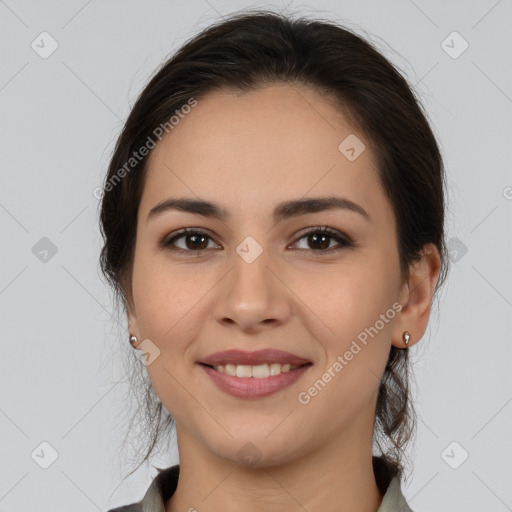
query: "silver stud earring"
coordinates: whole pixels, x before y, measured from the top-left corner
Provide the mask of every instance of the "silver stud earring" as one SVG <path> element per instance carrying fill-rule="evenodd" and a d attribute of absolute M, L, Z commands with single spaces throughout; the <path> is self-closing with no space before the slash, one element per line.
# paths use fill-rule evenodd
<path fill-rule="evenodd" d="M 403 339 L 406 346 L 406 348 L 408 348 L 408 344 L 410 339 L 410 335 L 408 331 L 404 331 L 403 335 Z"/>
<path fill-rule="evenodd" d="M 138 338 L 135 336 L 131 336 L 130 339 L 130 343 L 134 349 L 136 346 L 138 342 Z"/>

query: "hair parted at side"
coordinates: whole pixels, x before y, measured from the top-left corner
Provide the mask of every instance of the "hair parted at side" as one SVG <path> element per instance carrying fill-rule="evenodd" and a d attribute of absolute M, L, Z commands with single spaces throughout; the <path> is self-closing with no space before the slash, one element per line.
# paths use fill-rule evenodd
<path fill-rule="evenodd" d="M 445 239 L 445 175 L 440 151 L 421 104 L 402 75 L 373 45 L 351 31 L 331 21 L 292 17 L 265 10 L 257 10 L 234 14 L 213 24 L 188 41 L 157 70 L 136 101 L 117 141 L 105 179 L 101 202 L 100 227 L 104 241 L 100 256 L 101 270 L 114 291 L 116 300 L 126 312 L 133 306 L 131 285 L 138 210 L 144 185 L 148 157 L 141 158 L 118 180 L 119 172 L 155 131 L 192 99 L 197 101 L 210 92 L 221 89 L 248 92 L 264 85 L 282 83 L 306 85 L 328 98 L 367 139 L 376 158 L 380 182 L 393 210 L 396 221 L 399 259 L 403 281 L 409 277 L 409 265 L 419 259 L 424 246 L 432 242 L 440 252 L 442 265 L 435 289 L 434 296 L 447 277 L 449 262 Z M 408 351 L 392 347 L 378 393 L 373 444 L 382 455 L 386 467 L 378 469 L 392 476 L 403 474 L 404 450 L 415 429 L 415 412 L 410 398 Z M 134 393 L 146 411 L 142 434 L 149 440 L 146 453 L 132 473 L 149 458 L 161 438 L 169 439 L 174 420 L 154 393 L 141 362 L 134 357 L 131 379 Z"/>

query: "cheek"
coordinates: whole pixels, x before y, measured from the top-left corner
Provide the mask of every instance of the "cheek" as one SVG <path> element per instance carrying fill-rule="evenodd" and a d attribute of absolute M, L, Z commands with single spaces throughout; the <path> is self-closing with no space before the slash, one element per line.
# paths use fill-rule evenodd
<path fill-rule="evenodd" d="M 212 313 L 206 297 L 202 298 L 211 286 L 203 285 L 196 272 L 185 271 L 177 266 L 172 266 L 163 258 L 157 258 L 141 251 L 134 267 L 133 276 L 133 292 L 137 315 L 137 321 L 143 339 L 149 339 L 155 346 L 154 350 L 157 356 L 146 368 L 156 393 L 169 410 L 179 409 L 181 404 L 190 399 L 189 395 L 183 393 L 183 387 L 179 385 L 191 379 L 190 373 L 195 370 L 189 348 L 199 336 L 199 331 L 205 320 Z"/>
<path fill-rule="evenodd" d="M 197 370 L 193 364 L 189 349 L 198 337 L 202 323 L 198 319 L 204 320 L 209 312 L 205 307 L 206 303 L 199 300 L 204 294 L 204 288 L 195 280 L 193 284 L 175 269 L 170 274 L 169 269 L 160 271 L 155 265 L 149 270 L 140 272 L 138 282 L 134 282 L 134 295 L 136 302 L 138 320 L 142 335 L 154 343 L 158 356 L 146 368 L 155 393 L 168 411 L 177 419 L 183 420 L 183 416 L 187 417 L 195 407 L 195 403 L 190 397 L 189 383 L 195 378 L 193 372 Z"/>
<path fill-rule="evenodd" d="M 298 275 L 293 281 L 290 286 L 299 300 L 295 302 L 303 309 L 298 313 L 303 319 L 309 319 L 312 328 L 319 333 L 326 333 L 322 337 L 329 346 L 341 349 L 362 331 L 374 325 L 379 319 L 381 314 L 385 314 L 391 307 L 393 303 L 395 284 L 389 270 L 363 263 L 338 267 L 313 273 Z M 386 323 L 384 327 L 380 326 L 383 331 L 389 331 L 390 324 Z"/>
<path fill-rule="evenodd" d="M 320 361 L 317 369 L 306 383 L 303 391 L 307 392 L 307 386 L 313 386 L 312 394 L 318 393 L 319 398 L 313 399 L 319 407 L 317 412 L 323 415 L 321 403 L 338 404 L 340 408 L 356 410 L 363 404 L 374 398 L 391 346 L 390 334 L 396 312 L 392 307 L 393 301 L 392 287 L 389 276 L 379 268 L 361 265 L 360 269 L 353 266 L 349 269 L 337 269 L 330 272 L 311 276 L 300 285 L 298 280 L 294 289 L 307 307 L 299 313 L 313 335 L 323 348 L 324 359 Z"/>
<path fill-rule="evenodd" d="M 164 257 L 156 257 L 142 250 L 136 256 L 133 274 L 133 293 L 139 327 L 143 336 L 150 339 L 160 346 L 166 346 L 167 342 L 179 338 L 180 329 L 183 329 L 187 318 L 195 315 L 200 308 L 196 307 L 200 296 L 205 293 L 196 276 L 191 276 L 176 266 L 170 266 Z M 178 346 L 174 342 L 171 346 Z"/>

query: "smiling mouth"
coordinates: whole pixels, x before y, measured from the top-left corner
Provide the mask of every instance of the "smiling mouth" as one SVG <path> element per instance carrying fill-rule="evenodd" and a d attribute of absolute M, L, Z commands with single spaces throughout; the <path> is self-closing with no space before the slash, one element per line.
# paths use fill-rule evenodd
<path fill-rule="evenodd" d="M 202 365 L 215 370 L 221 373 L 234 377 L 263 379 L 275 376 L 295 370 L 299 368 L 313 365 L 309 362 L 301 365 L 292 365 L 288 363 L 283 364 L 279 363 L 267 363 L 255 365 L 232 364 L 218 365 L 213 366 L 201 362 Z"/>
<path fill-rule="evenodd" d="M 237 398 L 248 399 L 263 398 L 278 392 L 292 385 L 306 374 L 313 363 L 307 362 L 300 365 L 292 365 L 288 363 L 266 363 L 255 365 L 238 365 L 229 363 L 222 365 L 212 365 L 205 363 L 199 363 L 212 382 L 222 391 Z"/>

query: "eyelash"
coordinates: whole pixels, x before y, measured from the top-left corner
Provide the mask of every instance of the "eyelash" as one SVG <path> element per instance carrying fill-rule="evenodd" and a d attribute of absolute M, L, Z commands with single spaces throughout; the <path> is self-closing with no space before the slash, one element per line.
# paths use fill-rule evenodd
<path fill-rule="evenodd" d="M 329 254 L 340 251 L 346 248 L 350 248 L 355 247 L 355 243 L 350 237 L 326 226 L 312 228 L 304 233 L 297 239 L 295 243 L 313 234 L 323 234 L 343 245 L 340 247 L 325 249 L 298 249 L 302 251 L 310 251 L 316 256 L 320 256 L 323 254 Z M 208 233 L 199 229 L 191 228 L 184 228 L 175 232 L 169 236 L 165 236 L 158 244 L 163 249 L 168 250 L 182 254 L 195 255 L 200 256 L 200 253 L 206 251 L 206 249 L 196 250 L 188 250 L 172 247 L 173 243 L 187 235 L 195 234 L 204 236 L 213 240 Z"/>

